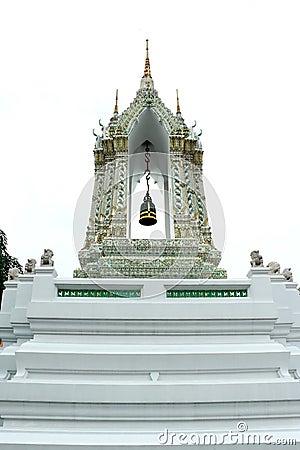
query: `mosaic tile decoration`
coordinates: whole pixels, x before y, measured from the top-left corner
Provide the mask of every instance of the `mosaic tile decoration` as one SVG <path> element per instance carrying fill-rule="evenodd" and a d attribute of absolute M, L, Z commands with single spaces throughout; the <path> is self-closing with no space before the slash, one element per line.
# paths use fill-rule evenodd
<path fill-rule="evenodd" d="M 58 289 L 58 297 L 69 298 L 127 298 L 138 298 L 142 295 L 140 290 L 112 290 L 112 291 L 101 289 L 93 289 L 95 290 L 89 289 Z"/>
<path fill-rule="evenodd" d="M 247 294 L 247 289 L 237 290 L 236 289 L 230 290 L 202 290 L 179 290 L 168 290 L 166 294 L 166 298 L 242 298 L 247 297 L 248 293 Z"/>

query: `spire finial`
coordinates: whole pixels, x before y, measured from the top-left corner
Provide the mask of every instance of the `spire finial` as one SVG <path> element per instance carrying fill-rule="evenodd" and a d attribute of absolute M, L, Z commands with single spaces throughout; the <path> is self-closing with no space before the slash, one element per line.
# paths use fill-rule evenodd
<path fill-rule="evenodd" d="M 151 78 L 152 78 L 151 76 L 150 63 L 149 56 L 148 39 L 146 39 L 146 53 L 145 64 L 144 73 L 144 77 Z"/>
<path fill-rule="evenodd" d="M 177 114 L 181 114 L 180 106 L 179 102 L 179 98 L 178 89 L 176 89 L 177 103 Z"/>
<path fill-rule="evenodd" d="M 149 52 L 148 43 L 148 39 L 146 39 L 146 54 L 145 63 L 144 74 L 141 80 L 140 87 L 142 89 L 147 89 L 154 90 L 154 84 L 151 75 L 150 65 Z"/>
<path fill-rule="evenodd" d="M 116 89 L 116 97 L 115 101 L 114 114 L 118 114 L 118 89 Z"/>

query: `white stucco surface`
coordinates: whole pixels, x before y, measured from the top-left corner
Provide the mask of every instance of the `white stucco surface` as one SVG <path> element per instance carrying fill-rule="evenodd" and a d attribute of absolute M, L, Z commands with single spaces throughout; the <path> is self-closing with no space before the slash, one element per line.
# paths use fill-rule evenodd
<path fill-rule="evenodd" d="M 99 280 L 58 278 L 53 267 L 38 267 L 35 276 L 21 275 L 19 282 L 7 282 L 0 315 L 0 331 L 4 344 L 0 356 L 0 408 L 2 423 L 0 430 L 0 449 L 31 449 L 158 448 L 168 445 L 177 448 L 190 445 L 187 440 L 192 433 L 213 433 L 219 445 L 225 433 L 236 431 L 240 422 L 246 423 L 247 431 L 237 431 L 240 439 L 247 434 L 272 435 L 272 439 L 295 439 L 300 443 L 300 297 L 295 283 L 288 282 L 280 275 L 269 275 L 267 268 L 252 268 L 246 279 L 204 280 L 115 279 Z M 91 291 L 132 290 L 141 291 L 140 297 L 91 297 Z M 233 297 L 189 297 L 188 291 L 227 292 Z M 176 434 L 164 444 L 158 438 L 165 429 Z M 168 297 L 166 290 L 178 290 L 185 296 Z M 74 297 L 77 291 L 89 290 L 88 297 Z M 184 444 L 178 441 L 180 432 L 187 436 Z M 246 290 L 244 298 L 232 293 Z M 258 448 L 269 448 L 269 443 L 261 442 Z M 239 446 L 228 441 L 228 448 Z M 67 298 L 60 293 L 69 291 Z"/>

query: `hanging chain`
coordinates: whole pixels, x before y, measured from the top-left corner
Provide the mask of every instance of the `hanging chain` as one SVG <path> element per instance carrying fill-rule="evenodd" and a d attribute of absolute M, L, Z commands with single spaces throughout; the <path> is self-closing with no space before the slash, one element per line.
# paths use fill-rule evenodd
<path fill-rule="evenodd" d="M 145 152 L 145 158 L 146 168 L 144 174 L 146 174 L 146 178 L 147 188 L 146 196 L 149 197 L 149 189 L 150 171 L 150 150 L 148 145 L 148 141 L 146 141 Z"/>

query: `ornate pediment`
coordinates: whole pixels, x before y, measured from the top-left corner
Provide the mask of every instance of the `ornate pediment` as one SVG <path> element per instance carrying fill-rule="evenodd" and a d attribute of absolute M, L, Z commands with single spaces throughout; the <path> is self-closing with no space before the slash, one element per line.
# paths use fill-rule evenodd
<path fill-rule="evenodd" d="M 137 95 L 127 109 L 119 116 L 114 115 L 109 124 L 108 129 L 108 136 L 112 138 L 119 135 L 128 136 L 133 128 L 134 124 L 142 113 L 147 107 L 151 107 L 156 114 L 158 118 L 163 124 L 166 130 L 170 136 L 177 136 L 188 137 L 190 133 L 189 129 L 182 118 L 180 113 L 175 115 L 166 106 L 158 96 L 157 91 L 151 88 L 142 88 L 137 91 Z"/>

